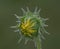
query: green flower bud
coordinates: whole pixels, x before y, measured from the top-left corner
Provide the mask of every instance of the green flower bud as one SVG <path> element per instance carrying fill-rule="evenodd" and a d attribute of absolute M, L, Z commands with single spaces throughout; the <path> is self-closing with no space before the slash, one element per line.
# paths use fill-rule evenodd
<path fill-rule="evenodd" d="M 45 29 L 44 27 L 48 25 L 45 24 L 45 21 L 48 19 L 41 18 L 39 14 L 40 10 L 37 11 L 37 7 L 34 12 L 29 11 L 28 7 L 26 12 L 22 7 L 23 15 L 20 17 L 15 14 L 15 15 L 18 20 L 17 22 L 19 23 L 15 26 L 12 26 L 12 28 L 16 28 L 18 29 L 14 32 L 19 32 L 20 36 L 20 38 L 19 42 L 24 38 L 25 38 L 25 42 L 26 44 L 28 40 L 30 40 L 34 41 L 35 45 L 36 45 L 37 49 L 41 49 L 41 38 L 45 38 L 42 36 L 42 33 L 45 33 L 43 32 L 48 33 Z"/>

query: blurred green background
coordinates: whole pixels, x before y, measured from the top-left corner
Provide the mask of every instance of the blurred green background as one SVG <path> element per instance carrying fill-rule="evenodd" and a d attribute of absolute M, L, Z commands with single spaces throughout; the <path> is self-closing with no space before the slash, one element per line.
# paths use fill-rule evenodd
<path fill-rule="evenodd" d="M 26 11 L 26 7 L 29 7 L 31 11 L 35 11 L 34 10 L 36 6 L 40 9 L 41 7 L 41 12 L 40 13 L 41 17 L 47 18 L 46 17 L 50 19 L 47 21 L 48 26 L 49 25 L 46 29 L 50 34 L 51 35 L 44 34 L 44 35 L 46 39 L 47 40 L 43 40 L 42 38 L 42 49 L 60 49 L 60 0 L 0 0 L 0 49 L 37 49 L 34 47 L 34 43 L 31 41 L 29 41 L 27 45 L 24 45 L 24 40 L 22 40 L 22 42 L 18 44 L 17 42 L 18 40 L 18 36 L 19 38 L 18 33 L 13 32 L 14 29 L 11 29 L 10 26 L 16 25 L 16 20 L 17 20 L 14 15 L 15 14 L 20 15 L 18 16 L 22 15 L 21 7 L 22 9 L 23 7 Z"/>

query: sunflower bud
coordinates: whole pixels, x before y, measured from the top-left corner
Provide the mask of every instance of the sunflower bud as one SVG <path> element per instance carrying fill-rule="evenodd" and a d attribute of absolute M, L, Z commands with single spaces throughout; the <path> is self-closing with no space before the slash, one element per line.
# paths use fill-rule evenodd
<path fill-rule="evenodd" d="M 48 25 L 45 24 L 46 19 L 42 18 L 41 18 L 39 14 L 40 10 L 37 11 L 37 7 L 34 12 L 31 12 L 28 7 L 26 12 L 22 7 L 23 15 L 20 17 L 15 14 L 15 15 L 18 20 L 17 22 L 19 23 L 15 26 L 10 27 L 13 28 L 17 28 L 17 32 L 18 31 L 20 35 L 20 38 L 19 43 L 24 37 L 25 39 L 25 44 L 26 42 L 27 41 L 32 39 L 34 41 L 35 45 L 37 48 L 37 49 L 41 49 L 41 38 L 44 38 L 42 34 L 43 33 L 48 33 L 45 29 L 44 27 Z"/>

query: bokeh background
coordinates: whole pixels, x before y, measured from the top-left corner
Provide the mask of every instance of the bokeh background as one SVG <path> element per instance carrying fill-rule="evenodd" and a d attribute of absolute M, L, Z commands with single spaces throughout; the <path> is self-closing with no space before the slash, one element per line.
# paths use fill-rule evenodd
<path fill-rule="evenodd" d="M 51 35 L 44 34 L 44 35 L 46 39 L 44 41 L 42 38 L 42 49 L 60 49 L 60 0 L 0 0 L 0 49 L 37 49 L 34 47 L 34 43 L 31 41 L 29 41 L 27 45 L 24 44 L 24 40 L 22 40 L 22 42 L 18 44 L 17 42 L 19 38 L 18 38 L 19 36 L 17 35 L 19 34 L 12 31 L 15 29 L 11 29 L 10 26 L 16 25 L 16 20 L 17 20 L 15 16 L 13 15 L 15 14 L 19 15 L 19 16 L 23 14 L 21 8 L 24 8 L 26 11 L 26 7 L 29 7 L 32 12 L 33 12 L 36 6 L 37 6 L 39 10 L 41 7 L 41 12 L 40 13 L 41 17 L 48 18 L 50 19 L 47 21 L 48 26 L 49 25 L 46 29 L 50 34 Z"/>

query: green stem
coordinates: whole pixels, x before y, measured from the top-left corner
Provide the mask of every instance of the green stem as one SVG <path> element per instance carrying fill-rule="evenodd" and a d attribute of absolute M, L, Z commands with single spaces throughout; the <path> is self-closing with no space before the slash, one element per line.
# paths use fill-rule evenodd
<path fill-rule="evenodd" d="M 36 41 L 36 45 L 37 49 L 41 49 L 41 40 L 38 38 L 37 37 L 35 43 Z"/>

